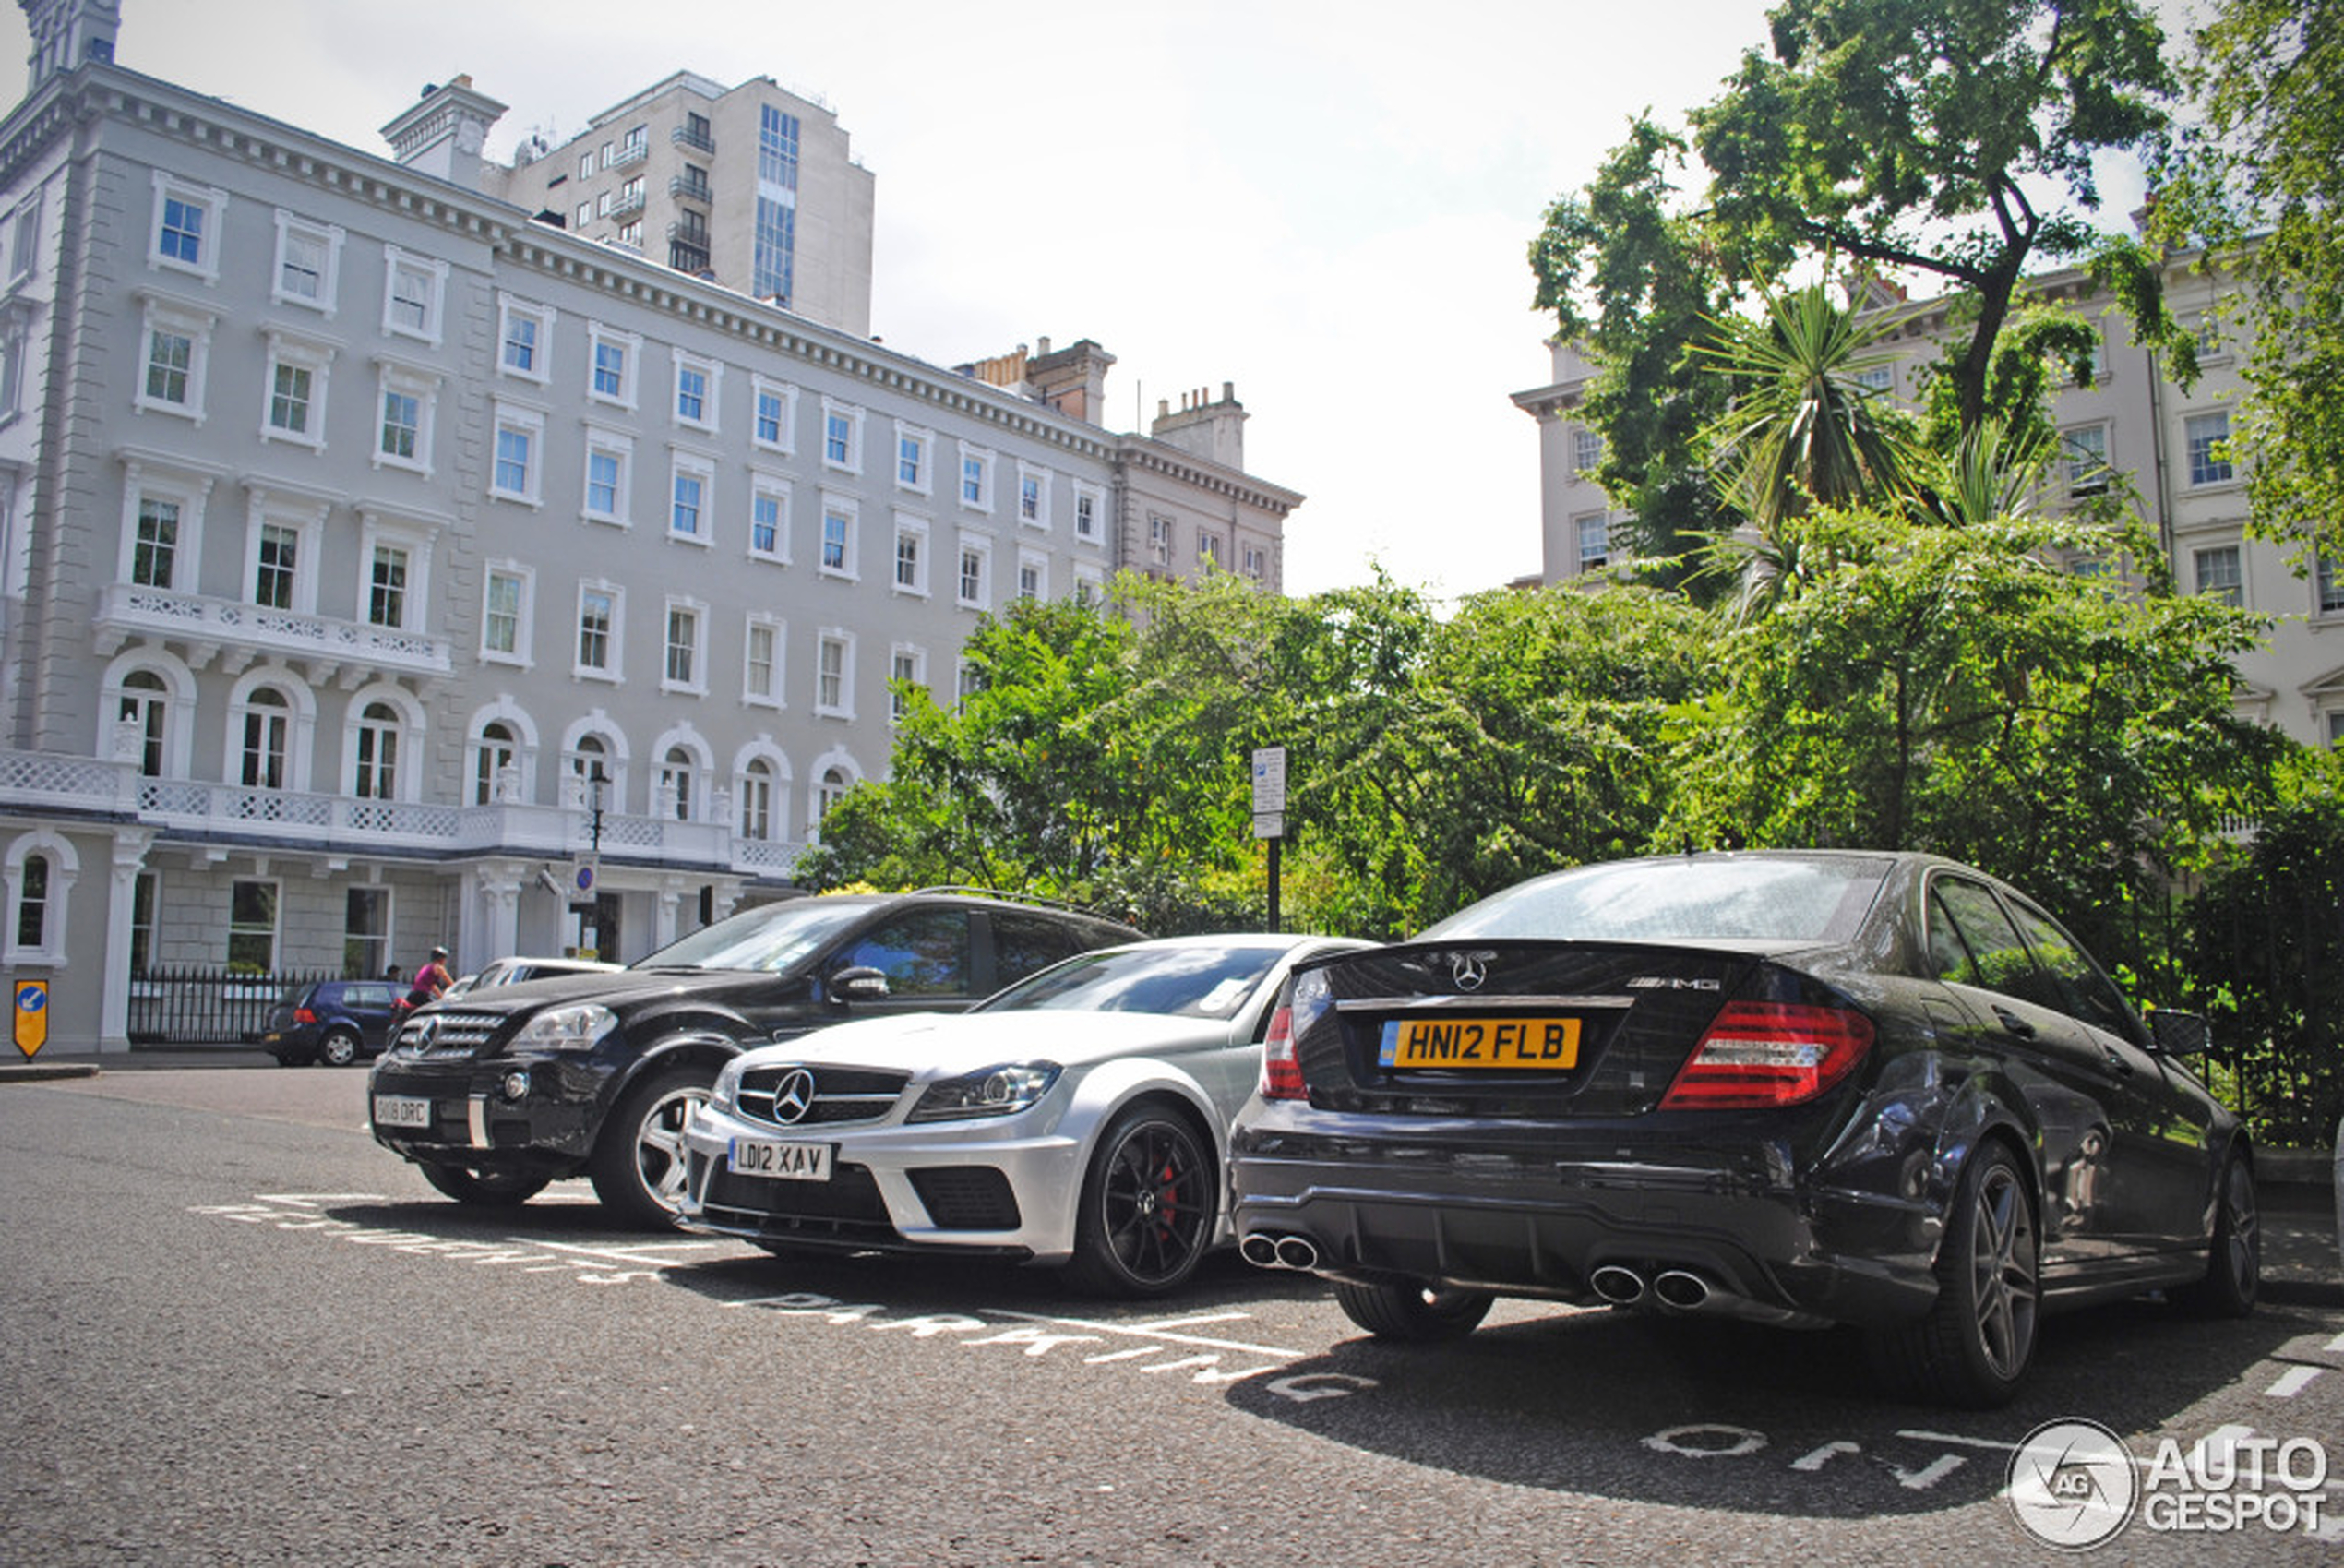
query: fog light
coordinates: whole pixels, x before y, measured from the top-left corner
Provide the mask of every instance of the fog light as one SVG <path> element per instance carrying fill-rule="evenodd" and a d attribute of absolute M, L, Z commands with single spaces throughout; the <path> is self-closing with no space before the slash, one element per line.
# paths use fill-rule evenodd
<path fill-rule="evenodd" d="M 515 1070 L 507 1073 L 501 1081 L 500 1088 L 504 1098 L 509 1102 L 519 1102 L 527 1096 L 530 1087 L 530 1076 L 526 1071 Z"/>

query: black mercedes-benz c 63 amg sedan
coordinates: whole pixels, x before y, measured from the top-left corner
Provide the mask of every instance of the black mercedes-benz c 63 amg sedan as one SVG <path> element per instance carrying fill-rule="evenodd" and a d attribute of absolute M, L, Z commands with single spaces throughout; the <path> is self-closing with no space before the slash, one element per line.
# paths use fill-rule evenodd
<path fill-rule="evenodd" d="M 2241 1127 L 2186 1064 L 2207 1040 L 2203 1019 L 2170 1011 L 2143 1018 L 2056 921 L 2010 886 L 1952 861 L 1907 853 L 1725 853 L 1592 865 L 1533 880 L 1469 907 L 1409 941 L 1299 966 L 1265 1052 L 1262 1081 L 1232 1135 L 1236 1223 L 1248 1259 L 1329 1276 L 1354 1321 L 1387 1339 L 1434 1339 L 1471 1332 L 1500 1294 L 1809 1327 L 1860 1325 L 1892 1383 L 1923 1398 L 1983 1406 L 2008 1399 L 2028 1370 L 2041 1311 L 2161 1288 L 2185 1308 L 2242 1316 L 2255 1301 L 2260 1255 L 2251 1152 Z"/>

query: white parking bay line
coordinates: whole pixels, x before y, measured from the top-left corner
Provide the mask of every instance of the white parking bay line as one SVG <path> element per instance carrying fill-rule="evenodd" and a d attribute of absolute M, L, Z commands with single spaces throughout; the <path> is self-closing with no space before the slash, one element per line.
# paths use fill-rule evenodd
<path fill-rule="evenodd" d="M 1075 1327 L 1102 1334 L 1142 1338 L 1164 1343 L 1234 1351 L 1287 1360 L 1299 1359 L 1307 1352 L 1250 1343 L 1170 1332 L 1155 1325 L 1121 1323 L 1057 1315 L 1029 1313 L 987 1308 L 988 1314 L 1010 1320 Z M 1233 1313 L 1221 1316 L 1248 1317 L 1246 1313 Z"/>
<path fill-rule="evenodd" d="M 2321 1374 L 2323 1368 L 2298 1364 L 2288 1369 L 2266 1392 L 2266 1397 L 2288 1398 L 2293 1397 Z"/>

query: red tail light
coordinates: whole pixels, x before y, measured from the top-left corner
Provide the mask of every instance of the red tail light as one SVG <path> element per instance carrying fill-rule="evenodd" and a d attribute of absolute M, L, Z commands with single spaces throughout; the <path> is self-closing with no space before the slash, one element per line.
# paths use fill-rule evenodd
<path fill-rule="evenodd" d="M 1274 1012 L 1265 1038 L 1259 1091 L 1264 1099 L 1304 1099 L 1308 1095 L 1296 1055 L 1292 1031 L 1292 1009 L 1282 1002 Z"/>
<path fill-rule="evenodd" d="M 312 1008 L 302 1006 L 295 1009 L 295 1022 L 304 1024 L 313 1024 L 318 1022 L 317 1016 Z"/>
<path fill-rule="evenodd" d="M 1741 1108 L 1788 1107 L 1812 1100 L 1843 1080 L 1856 1068 L 1872 1045 L 1875 1033 L 1869 1019 L 1852 1009 L 1788 1004 L 1737 1001 L 1722 1010 L 1679 1072 L 1662 1103 L 1663 1108 Z"/>

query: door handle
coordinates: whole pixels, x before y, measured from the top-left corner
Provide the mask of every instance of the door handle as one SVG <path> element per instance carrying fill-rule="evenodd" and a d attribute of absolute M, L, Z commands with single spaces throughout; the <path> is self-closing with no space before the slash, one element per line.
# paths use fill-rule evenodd
<path fill-rule="evenodd" d="M 2110 1068 L 2119 1075 L 2129 1077 L 2134 1073 L 2135 1070 L 2131 1062 L 2114 1048 L 2104 1049 L 2104 1057 Z"/>
<path fill-rule="evenodd" d="M 2035 1025 L 2018 1017 L 2003 1007 L 1996 1006 L 1993 1010 L 1994 1015 L 1999 1023 L 2011 1034 L 2021 1038 L 2031 1039 L 2037 1035 L 2038 1031 Z"/>

